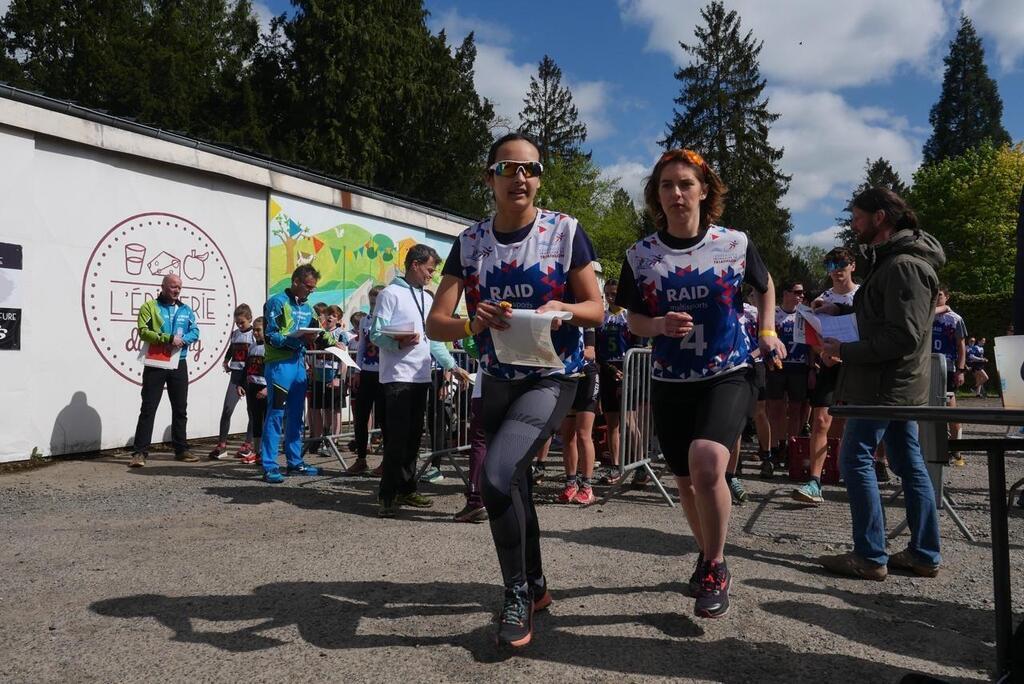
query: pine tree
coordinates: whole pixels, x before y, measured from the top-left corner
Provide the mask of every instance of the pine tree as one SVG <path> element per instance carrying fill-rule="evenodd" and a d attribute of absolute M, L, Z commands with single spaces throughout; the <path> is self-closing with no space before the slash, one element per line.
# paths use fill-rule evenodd
<path fill-rule="evenodd" d="M 525 107 L 520 113 L 520 130 L 533 136 L 539 142 L 542 162 L 547 164 L 555 157 L 567 157 L 581 153 L 580 147 L 587 137 L 586 125 L 579 121 L 578 107 L 574 106 L 571 91 L 561 84 L 562 72 L 550 56 L 545 55 L 539 64 L 537 75 L 531 77 L 529 91 L 524 100 Z"/>
<path fill-rule="evenodd" d="M 899 175 L 886 159 L 880 157 L 873 162 L 869 158 L 865 162 L 865 180 L 853 191 L 850 201 L 847 205 L 845 215 L 837 218 L 837 223 L 844 228 L 839 234 L 838 238 L 846 247 L 857 247 L 857 238 L 850 228 L 851 224 L 850 208 L 853 199 L 857 197 L 861 192 L 873 187 L 885 187 L 891 190 L 901 197 L 906 198 L 910 188 L 905 185 Z"/>
<path fill-rule="evenodd" d="M 998 146 L 1011 143 L 1010 136 L 1002 124 L 1003 106 L 996 83 L 989 75 L 984 60 L 984 49 L 970 19 L 962 13 L 958 33 L 951 43 L 949 54 L 943 59 L 946 65 L 940 97 L 930 111 L 929 120 L 934 132 L 923 147 L 924 164 L 930 164 L 960 155 L 987 140 Z"/>
<path fill-rule="evenodd" d="M 662 144 L 667 148 L 685 147 L 699 152 L 729 187 L 725 213 L 719 223 L 750 233 L 771 271 L 784 274 L 788 261 L 789 234 L 792 228 L 790 214 L 779 202 L 788 190 L 790 178 L 778 169 L 784 150 L 771 147 L 767 133 L 778 115 L 769 111 L 767 99 L 762 94 L 767 82 L 760 77 L 758 59 L 763 43 L 754 39 L 751 31 L 742 34 L 740 18 L 735 11 L 726 11 L 722 3 L 716 0 L 701 10 L 704 25 L 695 27 L 696 43 L 679 45 L 691 58 L 690 64 L 678 70 L 675 76 L 682 84 L 673 118 Z"/>

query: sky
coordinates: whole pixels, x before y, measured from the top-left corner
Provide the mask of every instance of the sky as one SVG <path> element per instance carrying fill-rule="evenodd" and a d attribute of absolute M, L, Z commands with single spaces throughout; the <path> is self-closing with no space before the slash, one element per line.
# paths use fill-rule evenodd
<path fill-rule="evenodd" d="M 780 169 L 793 177 L 783 204 L 792 211 L 794 244 L 833 245 L 837 221 L 856 186 L 863 180 L 866 160 L 885 156 L 908 184 L 921 162 L 921 148 L 931 132 L 927 114 L 939 96 L 946 53 L 963 11 L 971 18 L 983 41 L 989 73 L 997 82 L 1004 105 L 1003 123 L 1016 143 L 1024 139 L 1024 15 L 1019 0 L 772 0 L 727 0 L 725 8 L 737 10 L 745 30 L 764 43 L 759 62 L 771 111 L 780 115 L 770 131 L 771 144 L 785 149 Z M 691 42 L 704 0 L 595 0 L 585 3 L 569 0 L 521 0 L 515 3 L 471 2 L 467 0 L 427 0 L 428 25 L 434 33 L 444 30 L 455 46 L 472 30 L 478 50 L 475 72 L 476 91 L 493 102 L 497 112 L 515 125 L 531 78 L 544 54 L 550 55 L 562 70 L 589 135 L 584 145 L 608 177 L 616 178 L 640 205 L 641 183 L 657 157 L 681 87 L 673 73 L 689 61 L 678 42 Z M 265 0 L 256 6 L 262 18 L 291 8 L 287 0 Z"/>

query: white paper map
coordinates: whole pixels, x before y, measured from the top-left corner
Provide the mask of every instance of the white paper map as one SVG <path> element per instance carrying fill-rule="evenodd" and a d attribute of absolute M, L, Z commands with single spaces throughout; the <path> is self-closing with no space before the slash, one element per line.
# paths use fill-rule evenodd
<path fill-rule="evenodd" d="M 798 305 L 797 309 L 798 317 L 798 323 L 794 331 L 794 341 L 798 343 L 810 344 L 815 347 L 820 343 L 816 340 L 809 340 L 804 325 L 799 324 L 805 321 L 821 339 L 832 338 L 844 343 L 859 341 L 859 332 L 855 314 L 835 316 L 814 313 L 812 309 L 805 305 Z"/>
<path fill-rule="evenodd" d="M 359 370 L 358 366 L 347 351 L 338 347 L 332 347 L 327 348 L 325 351 L 339 359 L 341 363 L 344 367 Z"/>
<path fill-rule="evenodd" d="M 490 329 L 497 358 L 502 363 L 525 366 L 548 368 L 559 368 L 564 364 L 554 349 L 551 339 L 551 321 L 557 318 L 566 321 L 572 319 L 572 313 L 563 311 L 539 313 L 533 310 L 512 310 L 512 317 L 505 320 L 510 326 L 504 330 Z"/>
<path fill-rule="evenodd" d="M 289 337 L 295 338 L 303 336 L 307 334 L 318 334 L 322 332 L 322 328 L 305 327 L 301 327 L 288 334 L 288 338 Z"/>

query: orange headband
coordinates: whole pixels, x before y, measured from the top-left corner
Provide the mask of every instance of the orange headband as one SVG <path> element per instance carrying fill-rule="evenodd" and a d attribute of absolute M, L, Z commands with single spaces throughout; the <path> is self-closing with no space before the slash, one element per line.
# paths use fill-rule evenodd
<path fill-rule="evenodd" d="M 659 161 L 660 164 L 680 157 L 685 157 L 688 162 L 706 172 L 710 169 L 702 156 L 698 153 L 689 149 L 676 149 L 670 150 L 663 154 Z"/>

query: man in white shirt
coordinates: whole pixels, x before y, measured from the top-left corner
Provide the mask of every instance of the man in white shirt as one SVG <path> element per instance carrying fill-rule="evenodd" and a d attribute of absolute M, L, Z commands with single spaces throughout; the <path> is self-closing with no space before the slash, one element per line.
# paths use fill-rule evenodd
<path fill-rule="evenodd" d="M 431 280 L 440 260 L 436 250 L 426 245 L 417 244 L 411 248 L 405 258 L 405 275 L 397 277 L 378 296 L 369 333 L 370 341 L 380 348 L 379 378 L 383 392 L 385 405 L 383 471 L 379 489 L 380 517 L 394 517 L 400 505 L 422 508 L 430 507 L 433 502 L 416 491 L 415 473 L 431 381 L 431 355 L 444 370 L 455 369 L 455 362 L 442 343 L 428 341 L 424 331 L 424 319 L 432 304 L 432 296 L 423 289 Z"/>

